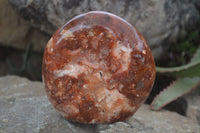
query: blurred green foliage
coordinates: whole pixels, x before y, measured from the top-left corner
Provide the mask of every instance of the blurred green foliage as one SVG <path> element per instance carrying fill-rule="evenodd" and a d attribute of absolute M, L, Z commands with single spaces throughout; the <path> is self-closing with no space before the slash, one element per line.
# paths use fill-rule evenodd
<path fill-rule="evenodd" d="M 174 45 L 169 48 L 169 54 L 170 52 L 169 59 L 169 63 L 166 65 L 169 67 L 175 66 L 179 66 L 185 64 L 189 62 L 196 50 L 199 46 L 200 42 L 200 26 L 197 26 L 197 28 L 189 33 L 184 39 L 185 40 L 180 40 L 178 44 Z"/>

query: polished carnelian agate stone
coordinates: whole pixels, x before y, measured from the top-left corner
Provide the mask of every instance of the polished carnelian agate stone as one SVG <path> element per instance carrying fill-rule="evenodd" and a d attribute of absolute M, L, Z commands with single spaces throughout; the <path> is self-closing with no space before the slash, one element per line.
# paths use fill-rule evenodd
<path fill-rule="evenodd" d="M 53 106 L 54 106 L 63 117 L 70 121 L 82 123 L 109 123 L 126 120 L 128 117 L 132 116 L 145 100 L 149 94 L 153 85 L 155 77 L 155 64 L 149 47 L 141 34 L 130 24 L 121 18 L 110 13 L 104 12 L 95 11 L 87 13 L 75 17 L 59 29 L 52 37 L 49 41 L 45 49 L 43 61 L 43 79 L 48 97 Z"/>

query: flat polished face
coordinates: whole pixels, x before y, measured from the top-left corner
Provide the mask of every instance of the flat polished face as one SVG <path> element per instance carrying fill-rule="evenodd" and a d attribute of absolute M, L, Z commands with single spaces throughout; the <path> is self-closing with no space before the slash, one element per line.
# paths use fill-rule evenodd
<path fill-rule="evenodd" d="M 123 19 L 109 13 L 96 11 L 94 11 L 75 17 L 58 30 L 49 41 L 44 52 L 43 65 L 43 79 L 48 97 L 52 104 L 59 112 L 63 116 L 68 120 L 83 123 L 110 123 L 124 120 L 133 115 L 150 93 L 155 77 L 155 64 L 150 50 L 143 37 L 136 29 Z"/>

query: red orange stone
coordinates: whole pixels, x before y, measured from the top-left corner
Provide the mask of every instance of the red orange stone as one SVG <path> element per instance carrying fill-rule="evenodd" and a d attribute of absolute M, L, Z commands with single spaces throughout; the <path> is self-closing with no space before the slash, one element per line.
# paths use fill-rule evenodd
<path fill-rule="evenodd" d="M 69 21 L 56 32 L 49 41 L 44 52 L 43 65 L 43 80 L 48 97 L 52 104 L 62 116 L 71 121 L 83 123 L 109 123 L 126 120 L 128 117 L 132 116 L 145 100 L 149 94 L 153 85 L 155 77 L 155 64 L 150 50 L 146 42 L 138 30 L 121 18 L 110 13 L 105 12 L 93 11 L 76 17 Z"/>

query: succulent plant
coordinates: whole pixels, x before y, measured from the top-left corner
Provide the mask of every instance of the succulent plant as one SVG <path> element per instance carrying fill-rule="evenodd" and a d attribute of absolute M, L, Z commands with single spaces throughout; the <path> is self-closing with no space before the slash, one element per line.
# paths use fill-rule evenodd
<path fill-rule="evenodd" d="M 157 74 L 162 74 L 174 77 L 178 78 L 156 96 L 151 104 L 151 108 L 154 110 L 159 110 L 166 105 L 171 102 L 184 95 L 188 93 L 199 85 L 200 85 L 200 49 L 199 47 L 191 60 L 188 64 L 182 66 L 176 67 L 166 68 L 160 67 L 156 67 L 156 70 Z"/>

